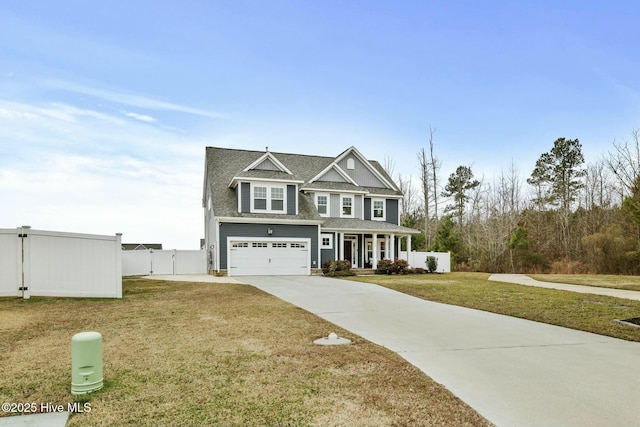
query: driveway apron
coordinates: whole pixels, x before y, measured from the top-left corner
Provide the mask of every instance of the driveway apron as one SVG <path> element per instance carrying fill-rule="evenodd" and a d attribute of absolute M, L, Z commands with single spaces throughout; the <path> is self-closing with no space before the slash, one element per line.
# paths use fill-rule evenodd
<path fill-rule="evenodd" d="M 580 426 L 640 426 L 640 344 L 560 327 L 471 309 L 426 301 L 376 285 L 312 276 L 242 276 L 242 281 L 313 313 L 353 333 L 396 352 L 436 381 L 442 384 L 486 418 L 498 426 Z"/>

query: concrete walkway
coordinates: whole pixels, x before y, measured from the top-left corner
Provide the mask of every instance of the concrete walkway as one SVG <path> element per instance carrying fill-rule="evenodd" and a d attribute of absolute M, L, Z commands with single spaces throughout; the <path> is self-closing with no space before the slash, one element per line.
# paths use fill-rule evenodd
<path fill-rule="evenodd" d="M 5 417 L 0 417 L 0 427 L 64 427 L 66 424 L 69 416 L 69 412 L 61 412 L 57 413 L 44 413 L 24 415 Z"/>
<path fill-rule="evenodd" d="M 523 274 L 492 274 L 487 280 L 505 282 L 523 285 L 547 288 L 582 293 L 609 296 L 640 301 L 640 292 L 638 291 L 597 287 L 580 285 L 546 282 L 539 281 Z"/>
<path fill-rule="evenodd" d="M 312 276 L 242 277 L 243 281 L 311 312 L 351 332 L 394 351 L 451 391 L 497 426 L 583 427 L 588 426 L 640 426 L 640 344 L 496 314 L 426 301 L 375 285 Z"/>

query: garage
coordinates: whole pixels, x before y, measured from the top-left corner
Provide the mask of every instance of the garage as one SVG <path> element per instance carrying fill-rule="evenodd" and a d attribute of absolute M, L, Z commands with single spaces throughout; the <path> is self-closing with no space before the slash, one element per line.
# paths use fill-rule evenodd
<path fill-rule="evenodd" d="M 256 275 L 310 275 L 310 239 L 298 240 L 276 239 L 236 240 L 229 238 L 228 247 L 229 276 Z"/>

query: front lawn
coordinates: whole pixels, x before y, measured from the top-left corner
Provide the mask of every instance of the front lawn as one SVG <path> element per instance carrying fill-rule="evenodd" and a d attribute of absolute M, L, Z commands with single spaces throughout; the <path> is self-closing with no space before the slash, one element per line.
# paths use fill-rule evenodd
<path fill-rule="evenodd" d="M 92 411 L 72 415 L 67 426 L 158 426 L 208 426 L 311 425 L 326 426 L 427 425 L 486 426 L 490 424 L 464 403 L 396 354 L 353 335 L 301 309 L 246 285 L 167 282 L 127 278 L 124 282 L 124 298 L 120 300 L 102 299 L 35 298 L 29 300 L 0 298 L 0 402 L 64 405 L 75 401 L 88 403 Z M 79 331 L 99 331 L 103 335 L 104 388 L 85 397 L 73 397 L 70 393 L 71 372 L 70 353 L 71 337 Z M 354 340 L 353 345 L 340 347 L 317 346 L 311 342 L 333 331 Z M 4 412 L 0 416 L 16 415 Z"/>
<path fill-rule="evenodd" d="M 486 280 L 491 275 L 484 273 L 462 273 L 455 272 L 443 274 L 415 275 L 389 275 L 359 276 L 351 279 L 380 285 L 427 300 L 477 309 L 556 325 L 634 341 L 640 341 L 640 329 L 615 322 L 614 320 L 640 317 L 640 302 L 625 299 L 526 286 Z"/>
<path fill-rule="evenodd" d="M 616 275 L 573 274 L 538 274 L 529 276 L 537 280 L 558 283 L 576 284 L 580 285 L 602 287 L 629 290 L 640 291 L 640 276 Z"/>

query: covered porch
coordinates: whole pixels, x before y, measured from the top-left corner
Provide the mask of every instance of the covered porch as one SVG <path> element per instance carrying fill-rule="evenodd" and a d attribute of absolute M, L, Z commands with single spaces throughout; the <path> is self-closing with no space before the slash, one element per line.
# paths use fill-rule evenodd
<path fill-rule="evenodd" d="M 329 260 L 350 260 L 353 269 L 375 269 L 380 259 L 396 259 L 399 255 L 403 238 L 407 247 L 411 248 L 411 236 L 420 232 L 416 230 L 384 222 L 361 220 L 334 221 L 321 227 L 321 262 L 323 263 Z"/>

